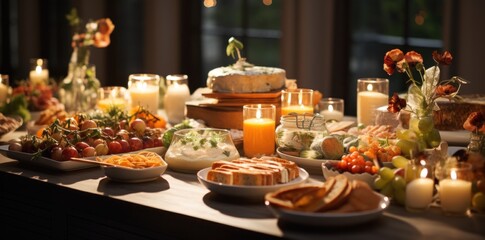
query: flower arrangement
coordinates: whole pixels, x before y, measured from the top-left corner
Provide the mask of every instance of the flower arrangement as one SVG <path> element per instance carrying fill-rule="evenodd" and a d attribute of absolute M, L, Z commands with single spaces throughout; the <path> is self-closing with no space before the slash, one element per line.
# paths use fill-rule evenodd
<path fill-rule="evenodd" d="M 81 25 L 82 21 L 79 17 L 75 8 L 74 7 L 66 17 L 68 21 L 74 32 L 71 45 L 74 49 L 72 59 L 70 60 L 83 65 L 88 64 L 90 54 L 89 47 L 92 46 L 99 48 L 103 48 L 107 47 L 110 43 L 110 36 L 113 31 L 115 26 L 109 18 L 102 18 L 95 21 L 90 21 L 86 23 L 84 31 L 81 31 Z"/>
<path fill-rule="evenodd" d="M 414 51 L 410 51 L 405 54 L 399 49 L 394 49 L 387 52 L 384 58 L 383 68 L 390 76 L 396 71 L 402 73 L 406 73 L 411 83 L 408 90 L 407 98 L 404 102 L 400 100 L 396 93 L 391 100 L 388 110 L 391 112 L 397 112 L 402 109 L 405 108 L 418 118 L 427 116 L 440 109 L 436 103 L 436 99 L 441 98 L 445 98 L 451 100 L 455 100 L 459 99 L 458 93 L 462 84 L 468 84 L 462 77 L 455 76 L 447 80 L 440 80 L 440 70 L 439 65 L 450 65 L 453 58 L 450 52 L 446 51 L 441 54 L 434 50 L 432 55 L 435 62 L 435 66 L 425 69 L 422 56 L 418 53 Z M 421 80 L 416 80 L 413 73 L 412 69 L 415 69 Z"/>
<path fill-rule="evenodd" d="M 464 123 L 463 126 L 464 129 L 477 134 L 485 134 L 485 114 L 484 114 L 480 112 L 471 112 L 468 117 Z"/>

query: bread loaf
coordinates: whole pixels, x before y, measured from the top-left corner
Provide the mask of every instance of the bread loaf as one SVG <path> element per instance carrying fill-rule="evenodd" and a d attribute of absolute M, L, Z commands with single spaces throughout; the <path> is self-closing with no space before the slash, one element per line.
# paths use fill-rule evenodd
<path fill-rule="evenodd" d="M 242 70 L 236 69 L 231 66 L 226 67 L 221 67 L 211 70 L 208 74 L 207 87 L 212 89 L 215 92 L 243 93 L 262 92 L 268 92 L 281 89 L 285 86 L 286 74 L 285 70 L 279 68 L 265 67 L 259 66 L 247 67 Z"/>

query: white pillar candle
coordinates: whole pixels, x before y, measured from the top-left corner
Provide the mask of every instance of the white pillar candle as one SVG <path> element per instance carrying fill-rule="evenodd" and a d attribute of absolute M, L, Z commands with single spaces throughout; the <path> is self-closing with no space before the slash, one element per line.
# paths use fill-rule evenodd
<path fill-rule="evenodd" d="M 168 75 L 167 78 L 167 89 L 164 98 L 164 108 L 169 122 L 173 124 L 179 123 L 185 119 L 186 111 L 186 101 L 188 101 L 190 97 L 190 91 L 187 84 L 187 75 Z"/>
<path fill-rule="evenodd" d="M 48 83 L 49 73 L 47 69 L 42 69 L 42 67 L 40 66 L 36 66 L 35 70 L 30 71 L 29 78 L 32 85 L 41 85 L 46 84 Z"/>
<path fill-rule="evenodd" d="M 439 193 L 441 205 L 442 210 L 446 213 L 455 214 L 461 214 L 465 213 L 468 209 L 470 205 L 471 201 L 471 182 L 459 179 L 457 179 L 457 174 L 453 169 L 450 174 L 451 174 L 451 179 L 445 179 L 440 181 L 439 186 L 440 188 Z"/>
<path fill-rule="evenodd" d="M 131 104 L 132 108 L 135 107 L 140 106 L 146 109 L 152 113 L 156 114 L 158 110 L 159 98 L 159 76 L 154 74 L 132 74 L 129 78 L 129 82 L 128 86 L 131 100 Z"/>
<path fill-rule="evenodd" d="M 406 185 L 406 199 L 405 203 L 408 210 L 413 211 L 418 211 L 426 209 L 432 201 L 433 189 L 434 182 L 431 178 L 426 178 L 428 171 L 425 167 L 421 172 L 420 177 L 410 182 Z"/>
<path fill-rule="evenodd" d="M 357 123 L 365 125 L 374 125 L 375 123 L 376 109 L 382 106 L 388 106 L 389 83 L 388 79 L 376 78 L 360 78 L 357 82 Z"/>

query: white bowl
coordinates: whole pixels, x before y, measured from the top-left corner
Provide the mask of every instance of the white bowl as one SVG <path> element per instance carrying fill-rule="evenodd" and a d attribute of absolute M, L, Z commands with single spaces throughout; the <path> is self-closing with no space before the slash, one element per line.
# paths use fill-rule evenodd
<path fill-rule="evenodd" d="M 123 167 L 118 167 L 104 166 L 102 167 L 106 176 L 113 181 L 126 182 L 134 183 L 151 181 L 157 179 L 164 173 L 167 168 L 167 164 L 166 163 L 160 166 L 140 169 L 135 169 Z"/>
<path fill-rule="evenodd" d="M 364 173 L 355 174 L 347 171 L 345 171 L 341 173 L 339 171 L 327 168 L 323 162 L 322 166 L 322 170 L 324 178 L 327 179 L 328 177 L 332 177 L 340 174 L 345 176 L 350 180 L 360 180 L 367 183 L 371 188 L 374 188 L 374 180 L 378 177 L 378 173 L 373 175 L 366 172 Z"/>

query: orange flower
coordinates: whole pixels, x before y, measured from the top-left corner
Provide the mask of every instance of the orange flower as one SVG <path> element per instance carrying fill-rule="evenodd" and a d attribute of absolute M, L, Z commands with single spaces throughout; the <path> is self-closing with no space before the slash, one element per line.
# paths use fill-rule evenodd
<path fill-rule="evenodd" d="M 394 93 L 392 97 L 389 99 L 388 106 L 388 111 L 392 113 L 396 113 L 400 111 L 402 109 L 406 107 L 406 100 L 404 99 L 399 98 L 398 94 L 396 93 Z"/>
<path fill-rule="evenodd" d="M 446 65 L 450 65 L 452 61 L 453 58 L 450 52 L 446 51 L 442 54 L 440 54 L 436 51 L 435 50 L 432 54 L 433 58 L 436 63 Z"/>
<path fill-rule="evenodd" d="M 446 96 L 456 92 L 457 90 L 458 89 L 454 86 L 450 84 L 444 84 L 446 85 L 441 85 L 437 86 L 436 90 L 435 91 L 437 96 Z"/>
<path fill-rule="evenodd" d="M 473 132 L 477 131 L 478 132 L 485 133 L 485 115 L 480 112 L 471 112 L 463 125 L 463 128 L 469 131 Z"/>
<path fill-rule="evenodd" d="M 407 52 L 404 57 L 405 60 L 411 67 L 414 66 L 419 63 L 423 63 L 423 59 L 421 55 L 418 53 L 414 51 L 409 51 L 411 52 Z"/>
<path fill-rule="evenodd" d="M 94 35 L 93 44 L 95 47 L 102 48 L 107 47 L 110 43 L 110 35 L 113 31 L 115 26 L 109 18 L 104 18 L 106 19 L 101 19 L 97 21 L 98 26 L 97 31 Z"/>
<path fill-rule="evenodd" d="M 392 75 L 397 67 L 399 72 L 403 72 L 402 71 L 401 67 L 398 67 L 398 63 L 402 63 L 403 59 L 404 61 L 404 56 L 403 52 L 399 49 L 394 49 L 387 52 L 384 58 L 384 62 L 383 66 L 384 70 L 389 74 L 387 75 Z"/>

